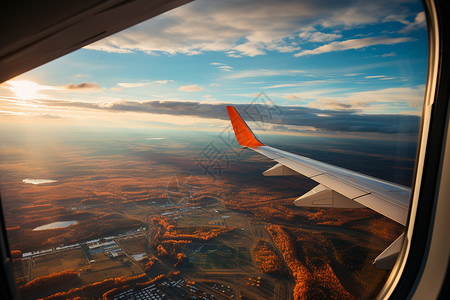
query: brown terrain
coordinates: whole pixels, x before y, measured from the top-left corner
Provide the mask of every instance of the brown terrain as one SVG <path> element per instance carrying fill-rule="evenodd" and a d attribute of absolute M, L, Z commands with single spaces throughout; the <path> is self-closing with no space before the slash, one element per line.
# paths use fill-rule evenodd
<path fill-rule="evenodd" d="M 401 226 L 368 209 L 313 209 L 293 207 L 292 201 L 313 187 L 314 183 L 304 177 L 266 178 L 259 174 L 270 164 L 262 158 L 251 156 L 231 165 L 227 172 L 214 177 L 203 173 L 197 161 L 172 153 L 152 153 L 142 144 L 134 144 L 132 154 L 101 154 L 83 147 L 66 148 L 56 156 L 50 166 L 53 172 L 47 173 L 45 165 L 14 160 L 2 164 L 2 174 L 10 174 L 2 179 L 2 195 L 10 245 L 14 259 L 15 273 L 19 291 L 23 299 L 44 298 L 48 299 L 89 298 L 113 299 L 115 295 L 131 289 L 137 290 L 156 284 L 160 287 L 167 278 L 183 278 L 185 284 L 183 293 L 195 293 L 198 289 L 214 295 L 216 299 L 229 299 L 233 297 L 245 299 L 348 299 L 373 297 L 382 286 L 390 272 L 372 267 L 372 260 L 402 232 Z M 62 228 L 33 231 L 36 227 L 59 221 L 77 221 L 74 225 Z M 53 178 L 58 182 L 34 185 L 21 182 L 25 178 Z M 95 252 L 95 244 L 98 239 L 105 243 L 103 251 Z M 24 255 L 28 252 L 50 250 L 44 255 Z M 107 247 L 115 248 L 118 256 L 112 256 Z M 75 244 L 79 246 L 66 249 L 60 247 Z M 172 299 L 183 299 L 181 295 L 173 294 Z M 113 243 L 104 238 L 110 236 Z"/>

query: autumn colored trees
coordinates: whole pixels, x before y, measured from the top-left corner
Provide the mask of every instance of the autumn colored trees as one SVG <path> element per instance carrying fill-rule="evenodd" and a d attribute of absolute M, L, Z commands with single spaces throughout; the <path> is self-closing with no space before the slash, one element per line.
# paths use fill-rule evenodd
<path fill-rule="evenodd" d="M 174 264 L 175 268 L 176 267 L 182 263 L 187 257 L 184 253 L 178 253 L 176 257 L 176 262 Z"/>
<path fill-rule="evenodd" d="M 160 216 L 156 217 L 153 217 L 151 221 L 158 227 L 158 231 L 153 242 L 156 248 L 156 254 L 160 257 L 168 256 L 174 260 L 174 266 L 179 266 L 186 257 L 186 255 L 182 252 L 187 244 L 189 244 L 193 241 L 206 241 L 234 230 L 234 228 L 232 228 L 221 226 L 177 226 L 173 220 L 167 217 Z"/>
<path fill-rule="evenodd" d="M 154 257 L 146 257 L 140 260 L 139 261 L 144 271 L 147 272 L 150 270 L 155 263 L 156 262 L 156 258 Z"/>
<path fill-rule="evenodd" d="M 282 254 L 284 259 L 291 271 L 295 281 L 294 292 L 294 299 L 307 299 L 309 288 L 307 283 L 310 277 L 310 274 L 304 265 L 301 264 L 296 255 L 296 251 L 294 243 L 292 239 L 289 234 L 284 231 L 281 226 L 275 225 L 268 225 L 267 229 L 271 235 L 273 240 L 275 244 Z"/>
<path fill-rule="evenodd" d="M 260 240 L 255 246 L 253 250 L 255 260 L 258 267 L 262 273 L 278 275 L 288 275 L 288 272 L 285 267 L 284 262 L 277 254 L 272 247 L 266 241 Z"/>
<path fill-rule="evenodd" d="M 276 246 L 282 254 L 284 259 L 293 275 L 295 281 L 294 292 L 294 299 L 353 299 L 353 297 L 342 285 L 336 275 L 327 261 L 327 257 L 318 255 L 320 254 L 314 250 L 314 244 L 309 237 L 303 238 L 301 236 L 297 239 L 301 241 L 307 246 L 302 247 L 304 255 L 302 263 L 297 256 L 297 251 L 295 241 L 288 232 L 278 225 L 268 225 L 267 229 L 271 235 Z M 319 257 L 319 259 L 313 259 Z"/>
<path fill-rule="evenodd" d="M 18 288 L 19 291 L 22 296 L 32 295 L 37 292 L 40 292 L 44 290 L 53 289 L 59 285 L 65 284 L 69 281 L 78 279 L 78 271 L 71 269 L 60 272 L 51 274 L 51 275 L 39 277 L 23 285 Z"/>
<path fill-rule="evenodd" d="M 73 288 L 66 292 L 59 292 L 44 299 L 48 300 L 71 299 L 77 297 L 92 298 L 96 298 L 92 295 L 101 295 L 113 289 L 119 289 L 127 285 L 143 280 L 147 277 L 145 273 L 137 276 L 127 277 L 123 276 L 115 278 L 106 279 L 102 281 L 89 284 L 83 286 L 79 288 Z"/>
<path fill-rule="evenodd" d="M 235 229 L 223 226 L 175 226 L 174 221 L 169 218 L 160 216 L 152 218 L 152 222 L 158 227 L 158 232 L 156 238 L 161 241 L 167 240 L 182 241 L 206 241 L 216 237 L 234 230 Z"/>
<path fill-rule="evenodd" d="M 12 250 L 11 253 L 11 258 L 14 260 L 23 258 L 22 257 L 22 251 L 20 250 Z"/>

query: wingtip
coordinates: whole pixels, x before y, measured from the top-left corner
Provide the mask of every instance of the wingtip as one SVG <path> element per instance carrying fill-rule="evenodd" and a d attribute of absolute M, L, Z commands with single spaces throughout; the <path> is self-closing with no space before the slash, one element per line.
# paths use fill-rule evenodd
<path fill-rule="evenodd" d="M 256 148 L 260 146 L 264 146 L 264 144 L 259 141 L 245 122 L 233 106 L 226 106 L 235 134 L 237 140 L 240 145 L 244 147 Z"/>

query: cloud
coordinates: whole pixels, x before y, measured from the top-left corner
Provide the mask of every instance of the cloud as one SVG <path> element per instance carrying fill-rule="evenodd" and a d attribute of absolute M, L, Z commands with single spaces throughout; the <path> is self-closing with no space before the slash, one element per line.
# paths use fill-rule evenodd
<path fill-rule="evenodd" d="M 296 82 L 292 83 L 280 84 L 264 87 L 267 89 L 279 88 L 298 87 L 308 86 L 320 84 L 325 83 L 335 83 L 338 81 L 332 80 L 312 80 L 308 81 Z"/>
<path fill-rule="evenodd" d="M 294 0 L 274 1 L 263 0 L 259 1 L 241 1 L 237 0 L 223 1 L 213 1 L 199 0 L 170 11 L 112 36 L 85 47 L 87 49 L 110 52 L 123 53 L 143 52 L 152 55 L 166 54 L 171 55 L 183 54 L 196 55 L 207 51 L 226 52 L 228 56 L 235 57 L 265 55 L 268 51 L 274 51 L 287 53 L 301 50 L 302 45 L 298 42 L 327 42 L 341 38 L 342 34 L 333 31 L 337 29 L 349 29 L 364 25 L 385 21 L 403 22 L 410 15 L 404 0 L 361 1 L 357 0 L 338 1 L 330 0 L 312 0 L 298 1 Z M 401 17 L 394 16 L 400 11 Z"/>
<path fill-rule="evenodd" d="M 212 65 L 213 65 L 217 67 L 217 69 L 224 71 L 231 71 L 233 68 L 230 66 L 223 63 L 215 62 L 209 64 Z"/>
<path fill-rule="evenodd" d="M 391 52 L 381 55 L 381 57 L 392 57 L 397 56 L 397 53 L 393 52 Z"/>
<path fill-rule="evenodd" d="M 300 99 L 295 95 L 291 94 L 287 95 L 286 94 L 283 98 L 290 100 L 296 100 Z"/>
<path fill-rule="evenodd" d="M 371 76 L 365 76 L 366 79 L 382 78 L 387 77 L 384 75 L 375 75 Z"/>
<path fill-rule="evenodd" d="M 398 111 L 409 111 L 414 114 L 419 113 L 423 105 L 424 97 L 424 86 L 415 86 L 417 87 L 387 88 L 373 91 L 369 91 L 348 93 L 340 97 L 320 97 L 315 101 L 310 103 L 309 107 L 321 109 L 327 109 L 342 110 L 351 109 L 365 112 L 366 113 L 379 113 L 389 111 L 393 112 Z"/>
<path fill-rule="evenodd" d="M 132 88 L 145 86 L 151 84 L 147 82 L 148 83 L 144 83 L 140 82 L 142 83 L 118 83 L 117 85 L 124 88 Z"/>
<path fill-rule="evenodd" d="M 26 112 L 12 111 L 0 110 L 0 115 L 5 116 L 17 116 L 30 117 L 34 117 L 50 119 L 63 119 L 63 117 L 59 115 L 44 113 L 36 113 Z"/>
<path fill-rule="evenodd" d="M 410 23 L 406 20 L 406 18 L 407 16 L 403 14 L 391 14 L 393 15 L 389 15 L 382 19 L 382 22 L 398 22 L 406 25 Z"/>
<path fill-rule="evenodd" d="M 362 114 L 360 110 L 352 108 L 352 104 L 336 103 L 339 109 L 321 109 L 309 107 L 289 106 L 270 107 L 271 113 L 268 113 L 268 106 L 260 104 L 254 104 L 250 107 L 246 104 L 233 104 L 240 112 L 247 121 L 255 120 L 266 123 L 283 126 L 306 126 L 322 132 L 365 132 L 388 133 L 418 133 L 420 117 L 412 115 L 390 114 Z M 42 104 L 52 107 L 59 107 L 101 110 L 115 112 L 135 112 L 181 116 L 193 116 L 221 120 L 229 120 L 224 103 L 219 104 L 181 101 L 148 101 L 144 102 L 126 101 L 103 103 L 73 102 L 68 101 L 44 100 Z M 248 113 L 251 111 L 260 113 L 256 115 Z"/>
<path fill-rule="evenodd" d="M 86 74 L 76 74 L 75 77 L 76 78 L 90 77 L 90 75 Z"/>
<path fill-rule="evenodd" d="M 221 65 L 223 66 L 219 66 L 218 69 L 224 71 L 232 71 L 233 68 L 231 66 L 225 65 Z"/>
<path fill-rule="evenodd" d="M 351 39 L 343 41 L 337 42 L 333 42 L 319 47 L 312 50 L 305 50 L 295 54 L 296 57 L 308 55 L 313 55 L 332 52 L 339 51 L 354 49 L 359 49 L 375 45 L 389 45 L 407 42 L 413 40 L 412 38 L 404 37 L 397 38 L 375 37 L 367 37 L 369 38 L 355 39 Z"/>
<path fill-rule="evenodd" d="M 207 94 L 209 95 L 205 95 L 202 97 L 206 99 L 204 100 L 213 101 L 217 101 L 219 100 L 213 97 L 214 96 Z"/>
<path fill-rule="evenodd" d="M 148 86 L 155 83 L 160 84 L 167 84 L 168 82 L 172 82 L 172 80 L 157 80 L 155 81 L 140 82 L 134 83 L 117 83 L 117 85 L 123 88 L 134 88 L 139 87 Z"/>
<path fill-rule="evenodd" d="M 299 38 L 300 37 L 311 42 L 327 42 L 335 40 L 343 37 L 343 35 L 341 34 L 331 34 L 319 32 L 318 31 L 316 32 L 303 32 L 299 34 Z"/>
<path fill-rule="evenodd" d="M 74 84 L 69 84 L 64 86 L 65 89 L 70 90 L 99 90 L 99 86 L 98 83 L 92 82 L 82 82 L 84 83 Z"/>
<path fill-rule="evenodd" d="M 204 88 L 198 85 L 194 84 L 192 85 L 180 86 L 178 89 L 178 90 L 188 92 L 194 92 L 203 90 Z"/>
<path fill-rule="evenodd" d="M 251 78 L 254 77 L 262 77 L 283 76 L 294 76 L 305 72 L 301 70 L 287 70 L 265 69 L 257 69 L 255 70 L 247 70 L 234 72 L 231 74 L 225 76 L 224 78 L 229 79 Z"/>
<path fill-rule="evenodd" d="M 409 23 L 405 28 L 400 31 L 400 33 L 405 33 L 411 31 L 420 29 L 425 28 L 426 24 L 426 19 L 425 12 L 419 12 L 416 16 L 414 22 Z"/>

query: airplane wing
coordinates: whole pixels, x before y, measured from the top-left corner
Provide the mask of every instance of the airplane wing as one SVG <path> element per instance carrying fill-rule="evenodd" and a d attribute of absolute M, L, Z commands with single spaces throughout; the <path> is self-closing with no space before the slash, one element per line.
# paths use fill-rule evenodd
<path fill-rule="evenodd" d="M 410 188 L 379 179 L 329 164 L 267 146 L 259 141 L 234 107 L 227 106 L 228 113 L 238 142 L 241 146 L 249 148 L 277 162 L 277 164 L 263 173 L 266 176 L 303 175 L 319 183 L 316 187 L 294 201 L 294 206 L 349 208 L 360 208 L 367 207 L 405 226 L 409 207 Z M 375 260 L 374 265 L 381 268 L 390 268 L 394 263 L 403 239 L 403 234 L 381 254 Z"/>

